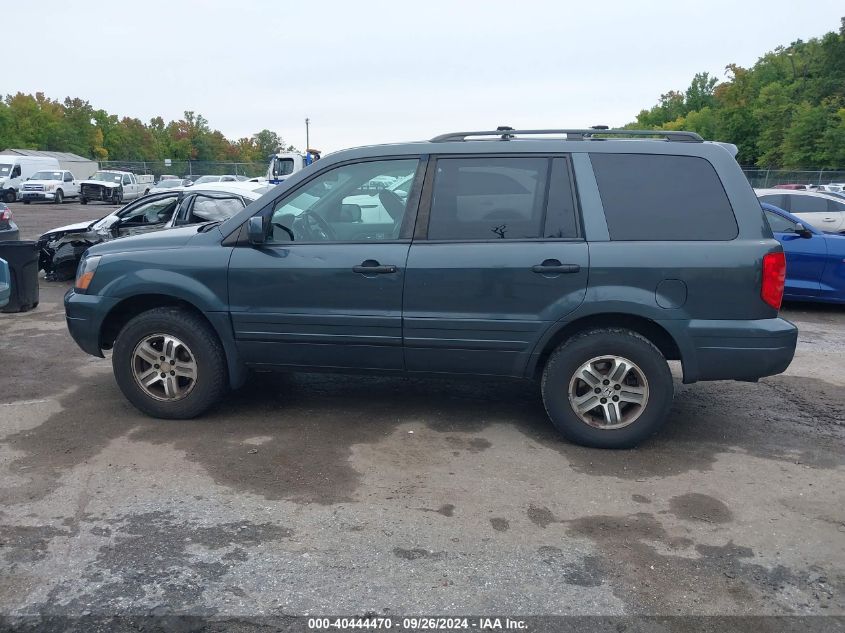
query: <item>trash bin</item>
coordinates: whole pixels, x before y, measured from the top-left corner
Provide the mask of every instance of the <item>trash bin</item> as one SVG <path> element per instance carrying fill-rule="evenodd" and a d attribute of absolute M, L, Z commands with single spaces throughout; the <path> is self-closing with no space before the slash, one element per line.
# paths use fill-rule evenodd
<path fill-rule="evenodd" d="M 0 246 L 0 257 L 8 262 L 11 284 L 11 295 L 8 304 L 1 310 L 5 312 L 21 312 L 30 310 L 36 307 L 39 301 L 38 268 L 38 250 L 36 241 L 1 241 Z"/>

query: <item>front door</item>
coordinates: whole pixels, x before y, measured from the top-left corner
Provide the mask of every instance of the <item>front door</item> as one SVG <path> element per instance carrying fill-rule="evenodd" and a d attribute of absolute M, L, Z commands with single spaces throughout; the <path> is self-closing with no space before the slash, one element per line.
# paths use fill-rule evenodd
<path fill-rule="evenodd" d="M 803 237 L 797 233 L 798 226 L 787 218 L 767 210 L 766 216 L 774 235 L 783 246 L 786 259 L 786 268 L 785 295 L 794 297 L 810 296 L 817 296 L 820 292 L 820 282 L 827 258 L 827 251 L 824 238 L 815 234 L 808 238 Z"/>
<path fill-rule="evenodd" d="M 229 270 L 229 299 L 232 323 L 239 348 L 248 365 L 403 370 L 401 309 L 405 269 L 418 196 L 390 190 L 393 183 L 410 178 L 419 179 L 425 165 L 417 157 L 356 162 L 325 169 L 260 213 L 266 218 L 267 240 L 263 245 L 240 245 L 233 250 Z"/>
<path fill-rule="evenodd" d="M 158 196 L 153 199 L 145 199 L 126 206 L 120 213 L 118 221 L 111 227 L 113 236 L 122 237 L 140 234 L 163 229 L 171 219 L 178 205 L 181 195 L 178 191 Z"/>
<path fill-rule="evenodd" d="M 406 364 L 409 371 L 467 373 L 520 376 L 536 343 L 550 325 L 579 305 L 586 294 L 589 250 L 579 230 L 569 160 L 562 156 L 487 156 L 483 157 L 446 157 L 438 159 L 427 181 L 423 198 L 432 202 L 421 209 L 418 231 L 409 253 L 404 303 L 404 333 Z M 427 211 L 429 218 L 426 227 L 421 224 Z"/>

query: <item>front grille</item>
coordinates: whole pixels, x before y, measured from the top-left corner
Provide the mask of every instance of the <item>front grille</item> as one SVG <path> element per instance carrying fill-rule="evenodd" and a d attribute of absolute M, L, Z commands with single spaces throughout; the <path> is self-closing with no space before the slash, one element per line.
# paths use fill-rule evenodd
<path fill-rule="evenodd" d="M 44 187 L 43 185 L 31 184 L 24 184 L 23 186 L 23 190 L 26 191 L 44 191 Z"/>

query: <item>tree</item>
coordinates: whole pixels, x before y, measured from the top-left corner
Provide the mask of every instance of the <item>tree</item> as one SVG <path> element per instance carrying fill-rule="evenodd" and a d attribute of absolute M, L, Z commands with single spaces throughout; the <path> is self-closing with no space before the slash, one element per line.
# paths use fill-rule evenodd
<path fill-rule="evenodd" d="M 260 157 L 265 159 L 279 151 L 284 145 L 284 141 L 277 133 L 267 129 L 263 129 L 252 137 Z"/>

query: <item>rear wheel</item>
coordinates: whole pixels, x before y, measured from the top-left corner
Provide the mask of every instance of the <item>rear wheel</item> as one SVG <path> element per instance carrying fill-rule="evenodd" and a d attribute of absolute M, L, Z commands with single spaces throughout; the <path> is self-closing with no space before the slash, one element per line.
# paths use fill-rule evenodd
<path fill-rule="evenodd" d="M 84 197 L 80 196 L 79 200 L 80 204 L 85 205 L 88 203 L 88 199 Z"/>
<path fill-rule="evenodd" d="M 180 308 L 156 308 L 136 316 L 122 329 L 115 342 L 112 358 L 113 370 L 121 391 L 136 408 L 153 417 L 173 419 L 188 419 L 201 414 L 214 404 L 225 391 L 227 383 L 226 361 L 223 349 L 214 331 L 201 317 Z"/>
<path fill-rule="evenodd" d="M 631 448 L 646 439 L 659 429 L 665 421 L 673 396 L 673 384 L 668 365 L 659 350 L 649 341 L 633 331 L 621 329 L 598 329 L 579 334 L 561 344 L 548 360 L 542 377 L 542 395 L 547 412 L 554 426 L 569 440 L 587 446 L 601 448 Z"/>
<path fill-rule="evenodd" d="M 62 190 L 57 190 L 55 194 L 54 201 L 55 204 L 62 204 L 64 199 L 63 193 Z"/>

